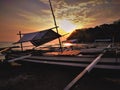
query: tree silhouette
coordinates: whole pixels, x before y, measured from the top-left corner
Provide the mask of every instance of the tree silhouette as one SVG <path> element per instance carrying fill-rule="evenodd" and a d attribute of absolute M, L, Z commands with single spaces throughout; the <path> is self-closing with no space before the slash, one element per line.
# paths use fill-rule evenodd
<path fill-rule="evenodd" d="M 97 39 L 111 39 L 112 41 L 113 37 L 115 42 L 120 42 L 120 19 L 116 21 L 115 21 L 111 24 L 103 24 L 99 26 L 97 26 L 93 28 L 78 29 L 73 31 L 69 37 L 67 38 L 68 40 L 73 39 L 77 39 L 80 43 L 83 42 L 93 42 Z"/>

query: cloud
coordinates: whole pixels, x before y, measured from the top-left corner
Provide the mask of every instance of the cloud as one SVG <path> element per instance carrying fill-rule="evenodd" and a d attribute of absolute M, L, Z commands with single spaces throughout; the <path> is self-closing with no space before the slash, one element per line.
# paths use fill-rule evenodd
<path fill-rule="evenodd" d="M 81 23 L 84 24 L 88 24 L 92 22 L 96 22 L 96 24 L 98 20 L 98 24 L 103 23 L 105 18 L 106 18 L 106 22 L 109 22 L 110 19 L 108 19 L 113 17 L 111 16 L 116 17 L 118 17 L 118 15 L 114 15 L 116 14 L 112 13 L 118 10 L 117 8 L 120 8 L 120 4 L 114 3 L 113 2 L 112 0 L 111 1 L 110 3 L 109 0 L 54 0 L 52 4 L 55 12 L 55 14 L 58 20 L 59 19 L 67 19 L 71 21 L 72 21 L 77 24 Z M 115 5 L 117 4 L 117 6 Z"/>
<path fill-rule="evenodd" d="M 41 1 L 37 0 L 16 0 L 18 1 L 14 0 L 10 0 L 12 1 L 7 0 L 3 0 L 3 1 L 0 1 L 1 2 L 2 2 L 2 7 L 0 9 L 1 11 L 0 16 L 3 24 L 4 22 L 5 26 L 6 24 L 10 24 L 12 26 L 18 25 L 16 26 L 24 25 L 24 27 L 28 27 L 30 28 L 35 27 L 40 28 L 38 27 L 42 28 L 40 27 L 50 26 L 46 24 L 52 23 L 52 20 L 49 19 L 53 16 L 51 16 L 51 11 L 48 9 L 50 9 L 48 4 L 45 3 Z M 47 21 L 46 19 L 47 17 Z"/>
<path fill-rule="evenodd" d="M 115 18 L 118 18 L 120 14 L 120 12 L 118 12 L 118 8 L 120 8 L 120 2 L 117 2 L 117 3 L 113 0 L 51 0 L 53 8 L 55 12 L 56 19 L 58 20 L 63 19 L 67 19 L 77 24 L 82 23 L 88 23 L 93 22 L 97 20 L 102 23 L 102 20 L 105 18 L 111 18 L 111 16 Z M 1 7 L 5 7 L 3 8 L 1 8 L 1 15 L 2 17 L 6 17 L 6 20 L 9 19 L 11 20 L 11 16 L 14 21 L 15 19 L 18 21 L 30 24 L 30 23 L 32 24 L 33 23 L 38 25 L 39 24 L 45 24 L 49 21 L 50 22 L 52 22 L 52 17 L 48 0 L 25 0 L 21 1 L 11 0 L 12 1 L 6 0 L 2 0 L 1 2 L 0 0 L 1 4 L 2 2 Z M 117 12 L 117 14 L 113 14 L 116 12 Z M 44 19 L 48 18 L 47 19 L 47 20 Z"/>

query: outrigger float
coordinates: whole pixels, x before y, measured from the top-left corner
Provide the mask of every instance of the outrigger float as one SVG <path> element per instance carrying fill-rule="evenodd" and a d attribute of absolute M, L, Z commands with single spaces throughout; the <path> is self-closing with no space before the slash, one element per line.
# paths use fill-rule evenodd
<path fill-rule="evenodd" d="M 18 42 L 15 43 L 20 43 L 21 47 L 21 51 L 17 51 L 11 50 L 9 50 L 15 47 L 8 47 L 0 50 L 0 56 L 1 58 L 6 60 L 2 60 L 2 62 L 10 63 L 22 61 L 35 63 L 46 64 L 58 65 L 74 67 L 84 67 L 85 69 L 74 79 L 63 89 L 66 90 L 70 90 L 73 85 L 87 73 L 91 71 L 93 68 L 108 69 L 120 70 L 120 48 L 119 44 L 118 46 L 112 43 L 106 44 L 105 47 L 102 43 L 102 46 L 98 46 L 91 44 L 93 45 L 87 44 L 89 45 L 83 44 L 81 48 L 81 46 L 77 45 L 77 49 L 76 46 L 69 47 L 69 50 L 65 49 L 67 47 L 62 47 L 62 44 L 60 40 L 60 37 L 62 37 L 62 35 L 58 34 L 58 28 L 56 23 L 55 18 L 52 7 L 51 1 L 49 0 L 50 5 L 53 16 L 54 21 L 55 25 L 56 32 L 53 31 L 54 28 L 52 28 L 45 30 L 37 32 L 27 33 L 28 34 L 23 34 L 20 32 L 19 31 L 20 39 Z M 56 49 L 55 47 L 49 47 L 48 46 L 49 50 L 36 50 L 37 47 L 41 45 L 56 39 L 57 37 L 59 40 L 60 47 Z M 25 42 L 30 42 L 35 46 L 33 49 L 24 51 L 23 46 L 22 44 Z M 2 53 L 6 53 L 4 57 Z"/>

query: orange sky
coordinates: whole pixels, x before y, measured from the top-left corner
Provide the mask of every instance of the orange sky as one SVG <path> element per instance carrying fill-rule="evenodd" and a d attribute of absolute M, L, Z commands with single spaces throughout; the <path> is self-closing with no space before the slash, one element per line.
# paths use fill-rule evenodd
<path fill-rule="evenodd" d="M 42 30 L 54 27 L 53 19 L 51 13 L 48 0 L 0 0 L 0 41 L 16 41 L 20 38 L 16 35 L 18 31 L 26 32 L 30 32 Z M 120 0 L 51 0 L 55 14 L 58 26 L 61 28 L 62 25 L 59 23 L 64 22 L 70 22 L 68 23 L 63 23 L 67 25 L 65 26 L 74 26 L 76 27 L 72 29 L 78 28 L 81 28 L 94 27 L 94 26 L 106 23 L 111 23 L 116 20 L 120 19 L 120 11 L 119 13 L 120 5 Z M 69 27 L 68 29 L 72 28 L 73 27 Z M 71 31 L 69 30 L 68 30 L 66 31 Z"/>

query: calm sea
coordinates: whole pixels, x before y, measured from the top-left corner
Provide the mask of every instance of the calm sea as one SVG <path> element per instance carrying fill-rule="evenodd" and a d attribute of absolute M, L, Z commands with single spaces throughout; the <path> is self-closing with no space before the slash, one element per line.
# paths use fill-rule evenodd
<path fill-rule="evenodd" d="M 20 44 L 13 44 L 13 42 L 0 42 L 0 48 L 9 47 L 15 46 L 19 46 L 20 47 Z M 24 50 L 28 49 L 32 49 L 34 46 L 29 42 L 27 43 L 23 43 L 24 49 Z M 50 42 L 40 46 L 40 47 L 44 47 L 51 46 L 55 44 L 55 45 L 59 43 L 55 43 L 53 40 L 52 42 Z M 21 48 L 13 48 L 16 50 L 20 50 Z"/>
<path fill-rule="evenodd" d="M 8 47 L 13 46 L 12 42 L 0 42 L 0 48 Z"/>

